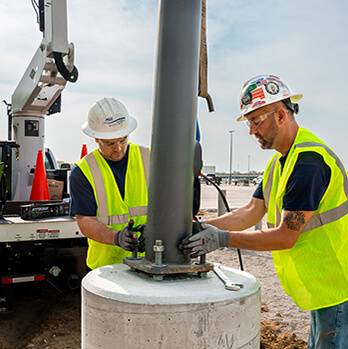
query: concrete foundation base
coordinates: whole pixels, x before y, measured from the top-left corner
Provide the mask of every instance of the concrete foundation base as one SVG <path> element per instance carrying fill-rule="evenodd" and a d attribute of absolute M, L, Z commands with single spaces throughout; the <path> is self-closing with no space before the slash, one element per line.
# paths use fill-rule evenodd
<path fill-rule="evenodd" d="M 185 348 L 196 349 L 240 348 L 259 349 L 260 343 L 260 283 L 250 274 L 226 267 L 221 268 L 231 280 L 244 283 L 244 287 L 238 291 L 230 291 L 225 289 L 221 280 L 212 272 L 208 272 L 206 278 L 188 278 L 158 281 L 144 274 L 131 271 L 129 267 L 121 264 L 117 264 L 96 269 L 91 272 L 82 280 L 82 349 L 98 348 L 137 349 L 181 349 Z"/>

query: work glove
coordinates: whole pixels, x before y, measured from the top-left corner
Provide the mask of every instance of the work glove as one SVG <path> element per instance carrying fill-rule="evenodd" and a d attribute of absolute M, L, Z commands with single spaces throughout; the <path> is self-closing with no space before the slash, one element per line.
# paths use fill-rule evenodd
<path fill-rule="evenodd" d="M 182 240 L 181 245 L 178 247 L 186 254 L 190 254 L 190 258 L 195 258 L 213 251 L 221 247 L 229 247 L 229 231 L 223 231 L 213 226 L 204 223 L 196 222 L 193 225 L 193 231 L 196 231 L 201 228 L 199 232 L 193 235 Z"/>
<path fill-rule="evenodd" d="M 205 229 L 202 226 L 203 223 L 197 220 L 198 221 L 193 221 L 192 224 L 192 235 L 196 234 Z"/>
<path fill-rule="evenodd" d="M 203 230 L 202 223 L 200 221 L 196 220 L 195 219 L 192 223 L 192 235 L 196 234 Z M 182 243 L 183 241 L 187 241 L 185 240 L 189 238 L 185 238 L 181 243 L 178 248 L 181 250 L 185 250 L 186 248 Z M 182 251 L 187 254 L 191 252 L 185 251 L 186 252 Z"/>
<path fill-rule="evenodd" d="M 133 231 L 136 232 L 140 232 L 140 234 L 138 237 L 139 244 L 138 249 L 139 252 L 141 253 L 145 252 L 145 238 L 146 224 L 142 224 L 133 228 Z"/>
<path fill-rule="evenodd" d="M 133 229 L 134 221 L 135 220 L 131 219 L 130 220 L 126 227 L 116 233 L 115 238 L 115 245 L 116 245 L 122 248 L 127 251 L 133 251 L 137 245 L 138 244 L 137 235 L 133 233 Z"/>

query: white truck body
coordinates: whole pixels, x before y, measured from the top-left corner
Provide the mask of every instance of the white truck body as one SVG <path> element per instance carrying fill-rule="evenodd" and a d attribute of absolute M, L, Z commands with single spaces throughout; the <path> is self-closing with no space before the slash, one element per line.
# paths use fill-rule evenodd
<path fill-rule="evenodd" d="M 45 280 L 61 291 L 73 291 L 79 289 L 81 279 L 86 272 L 85 262 L 87 247 L 87 240 L 81 233 L 74 218 L 68 215 L 68 169 L 58 169 L 57 163 L 52 152 L 46 148 L 46 178 L 64 182 L 62 200 L 31 202 L 30 197 L 38 152 L 42 151 L 45 155 L 45 116 L 60 111 L 60 96 L 66 85 L 67 81 L 76 82 L 78 75 L 74 62 L 74 45 L 68 42 L 67 33 L 67 9 L 66 0 L 39 0 L 32 5 L 38 7 L 40 29 L 43 33 L 43 38 L 28 67 L 13 94 L 11 104 L 7 104 L 8 119 L 8 140 L 0 142 L 0 312 L 12 310 L 13 296 L 12 289 L 16 283 Z M 30 207 L 29 213 L 35 212 L 35 215 L 23 216 L 23 207 Z"/>

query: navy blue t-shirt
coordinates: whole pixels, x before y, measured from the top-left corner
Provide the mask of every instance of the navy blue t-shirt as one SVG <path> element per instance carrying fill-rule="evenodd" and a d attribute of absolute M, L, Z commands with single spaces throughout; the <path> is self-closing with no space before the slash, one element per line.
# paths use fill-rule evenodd
<path fill-rule="evenodd" d="M 293 171 L 289 178 L 286 188 L 285 194 L 283 198 L 283 210 L 290 211 L 314 211 L 318 209 L 321 200 L 329 184 L 331 176 L 331 170 L 321 155 L 315 152 L 302 152 L 299 155 Z M 254 193 L 253 197 L 264 200 L 261 181 Z M 279 159 L 282 170 L 285 163 L 287 154 Z"/>
<path fill-rule="evenodd" d="M 86 216 L 91 216 L 95 217 L 97 213 L 97 206 L 94 195 L 93 189 L 91 185 L 79 167 L 75 165 L 72 170 L 69 178 L 71 202 L 70 203 L 70 212 L 71 216 L 76 214 Z M 115 177 L 122 198 L 124 198 L 125 179 L 127 167 L 129 146 L 128 145 L 127 151 L 124 157 L 119 161 L 115 161 L 105 160 L 110 167 Z"/>

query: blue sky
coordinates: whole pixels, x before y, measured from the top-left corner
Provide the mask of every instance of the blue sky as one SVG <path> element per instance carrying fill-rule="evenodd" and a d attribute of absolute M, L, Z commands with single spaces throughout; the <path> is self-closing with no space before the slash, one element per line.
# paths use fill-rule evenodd
<path fill-rule="evenodd" d="M 250 158 L 250 170 L 262 171 L 273 152 L 260 149 L 256 140 L 248 134 L 245 124 L 234 121 L 239 113 L 239 96 L 242 83 L 255 75 L 270 73 L 278 76 L 296 93 L 301 93 L 305 96 L 300 102 L 300 112 L 297 118 L 300 125 L 314 132 L 330 146 L 348 167 L 347 134 L 346 87 L 348 79 L 348 49 L 347 2 L 342 0 L 324 1 L 320 0 L 294 1 L 275 0 L 248 1 L 207 0 L 207 21 L 209 92 L 213 98 L 216 111 L 209 114 L 204 100 L 198 99 L 198 117 L 201 129 L 204 165 L 215 165 L 218 171 L 229 171 L 230 130 L 234 130 L 233 139 L 233 170 L 247 171 Z M 101 1 L 83 0 L 68 0 L 68 37 L 75 45 L 75 62 L 80 74 L 78 82 L 67 86 L 63 94 L 62 112 L 46 118 L 46 145 L 52 148 L 58 160 L 73 162 L 79 159 L 83 143 L 87 143 L 89 151 L 94 149 L 94 143 L 81 132 L 81 126 L 86 119 L 89 108 L 97 100 L 105 96 L 114 97 L 122 101 L 127 107 L 130 113 L 137 118 L 139 125 L 131 137 L 132 142 L 147 145 L 151 144 L 151 130 L 159 0 L 105 0 Z M 0 98 L 10 102 L 11 96 L 42 39 L 30 0 L 1 1 L 0 8 Z M 0 139 L 7 139 L 7 119 L 5 106 L 0 108 Z"/>

